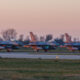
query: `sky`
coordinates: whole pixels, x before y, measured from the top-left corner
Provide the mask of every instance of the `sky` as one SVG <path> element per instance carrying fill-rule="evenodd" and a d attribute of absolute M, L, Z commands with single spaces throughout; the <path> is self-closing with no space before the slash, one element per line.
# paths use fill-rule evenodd
<path fill-rule="evenodd" d="M 51 34 L 55 36 L 53 37 L 57 37 L 61 35 L 61 34 L 68 33 L 74 37 L 80 37 L 80 0 L 0 0 L 0 32 L 9 28 L 12 28 L 16 29 L 19 34 L 23 34 L 28 35 L 30 31 L 34 32 L 35 34 L 40 35 L 42 36 L 46 34 Z"/>

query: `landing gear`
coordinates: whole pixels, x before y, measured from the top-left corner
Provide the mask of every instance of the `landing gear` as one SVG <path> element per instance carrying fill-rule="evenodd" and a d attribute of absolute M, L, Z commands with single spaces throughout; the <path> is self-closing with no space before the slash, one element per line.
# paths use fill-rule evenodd
<path fill-rule="evenodd" d="M 39 52 L 39 48 L 38 50 L 35 51 Z"/>
<path fill-rule="evenodd" d="M 37 49 L 33 51 L 39 52 L 39 49 Z"/>
<path fill-rule="evenodd" d="M 11 49 L 7 49 L 7 52 L 11 52 L 13 50 Z"/>
<path fill-rule="evenodd" d="M 72 50 L 73 54 L 75 51 L 76 50 Z"/>
<path fill-rule="evenodd" d="M 46 49 L 43 51 L 48 52 L 48 50 Z"/>

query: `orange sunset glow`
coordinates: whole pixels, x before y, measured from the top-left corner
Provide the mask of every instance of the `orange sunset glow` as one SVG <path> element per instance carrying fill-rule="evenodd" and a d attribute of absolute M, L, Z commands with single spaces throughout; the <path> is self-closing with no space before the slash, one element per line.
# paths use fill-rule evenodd
<path fill-rule="evenodd" d="M 54 35 L 56 37 L 67 32 L 68 33 L 74 37 L 79 37 L 80 31 L 80 0 L 0 0 L 0 31 L 4 30 L 8 28 L 15 28 L 18 32 L 20 34 L 26 34 L 26 35 L 31 31 L 35 32 L 33 33 L 38 33 L 39 35 L 43 35 L 44 33 L 44 35 L 49 33 Z"/>

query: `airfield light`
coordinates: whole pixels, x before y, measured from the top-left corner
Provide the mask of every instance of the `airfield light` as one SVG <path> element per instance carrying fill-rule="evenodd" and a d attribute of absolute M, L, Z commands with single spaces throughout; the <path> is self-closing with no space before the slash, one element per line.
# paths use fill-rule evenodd
<path fill-rule="evenodd" d="M 59 56 L 56 56 L 56 59 L 59 59 Z"/>

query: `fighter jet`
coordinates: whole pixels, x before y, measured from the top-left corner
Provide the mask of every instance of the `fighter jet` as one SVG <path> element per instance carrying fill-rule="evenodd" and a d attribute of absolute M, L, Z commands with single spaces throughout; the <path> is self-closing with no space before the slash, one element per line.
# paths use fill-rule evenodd
<path fill-rule="evenodd" d="M 18 49 L 19 47 L 17 43 L 13 41 L 0 41 L 0 50 L 6 49 L 8 53 L 9 52 L 10 52 L 15 49 Z"/>
<path fill-rule="evenodd" d="M 66 41 L 65 40 L 65 45 L 63 45 L 69 49 L 69 50 L 73 51 L 77 50 L 80 51 L 80 42 L 74 42 L 71 40 L 71 36 L 68 35 L 68 33 L 65 33 Z"/>
<path fill-rule="evenodd" d="M 31 47 L 33 50 L 38 52 L 40 50 L 44 50 L 46 53 L 48 50 L 52 50 L 56 49 L 56 45 L 52 43 L 51 43 L 40 41 L 37 40 L 35 34 L 34 36 L 33 32 L 30 32 L 31 41 L 30 42 L 28 45 L 24 45 L 24 47 Z"/>

